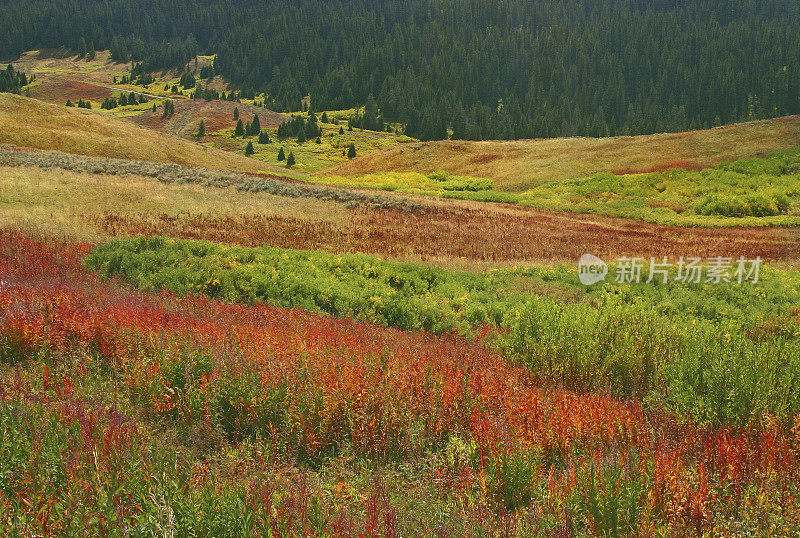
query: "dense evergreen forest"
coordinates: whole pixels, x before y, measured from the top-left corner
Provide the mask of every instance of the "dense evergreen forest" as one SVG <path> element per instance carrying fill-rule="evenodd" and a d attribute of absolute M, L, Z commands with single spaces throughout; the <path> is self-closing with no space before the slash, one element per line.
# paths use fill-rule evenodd
<path fill-rule="evenodd" d="M 12 65 L 8 65 L 6 69 L 0 70 L 0 92 L 5 92 L 16 93 L 20 91 L 20 89 L 28 83 L 28 79 L 24 73 L 17 72 L 14 70 Z"/>
<path fill-rule="evenodd" d="M 341 109 L 364 105 L 372 95 L 383 120 L 405 123 L 407 134 L 425 139 L 445 138 L 449 127 L 454 138 L 477 139 L 652 133 L 705 127 L 742 120 L 800 112 L 800 3 L 796 0 L 531 0 L 263 0 L 0 0 L 0 57 L 12 57 L 31 48 L 112 49 L 115 58 L 141 61 L 147 71 L 181 64 L 198 53 L 218 53 L 214 69 L 246 91 L 266 91 L 271 97 L 269 104 L 282 111 L 299 110 L 303 96 L 311 95 L 314 110 Z"/>

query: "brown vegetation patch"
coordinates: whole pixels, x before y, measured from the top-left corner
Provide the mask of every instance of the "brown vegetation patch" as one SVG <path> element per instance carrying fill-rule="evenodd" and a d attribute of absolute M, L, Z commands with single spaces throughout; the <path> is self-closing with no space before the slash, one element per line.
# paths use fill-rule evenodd
<path fill-rule="evenodd" d="M 800 229 L 699 228 L 671 227 L 626 220 L 572 215 L 533 210 L 496 212 L 470 209 L 441 207 L 419 214 L 390 211 L 359 210 L 350 212 L 349 219 L 339 222 L 320 222 L 313 217 L 249 216 L 217 216 L 205 213 L 172 215 L 106 213 L 88 218 L 91 223 L 111 235 L 162 235 L 192 239 L 202 239 L 246 246 L 270 246 L 300 249 L 323 249 L 335 252 L 363 252 L 396 258 L 437 262 L 449 259 L 459 259 L 490 264 L 496 263 L 557 261 L 572 263 L 585 253 L 591 253 L 610 260 L 622 256 L 662 257 L 697 256 L 761 257 L 769 261 L 792 261 L 800 259 Z"/>
<path fill-rule="evenodd" d="M 170 118 L 163 118 L 161 108 L 154 113 L 150 110 L 129 119 L 138 125 L 170 134 L 186 137 L 194 136 L 197 132 L 201 119 L 205 124 L 206 132 L 210 134 L 226 128 L 235 128 L 236 122 L 233 118 L 234 110 L 238 108 L 242 122 L 251 122 L 254 115 L 258 114 L 262 128 L 275 128 L 282 123 L 287 120 L 287 116 L 261 107 L 240 103 L 216 100 L 212 101 L 184 99 L 175 99 L 175 112 Z"/>
<path fill-rule="evenodd" d="M 74 103 L 81 99 L 88 100 L 96 103 L 110 97 L 114 97 L 117 92 L 97 84 L 87 83 L 47 74 L 37 75 L 38 83 L 29 89 L 29 96 L 38 99 L 48 102 L 63 105 L 68 99 Z"/>

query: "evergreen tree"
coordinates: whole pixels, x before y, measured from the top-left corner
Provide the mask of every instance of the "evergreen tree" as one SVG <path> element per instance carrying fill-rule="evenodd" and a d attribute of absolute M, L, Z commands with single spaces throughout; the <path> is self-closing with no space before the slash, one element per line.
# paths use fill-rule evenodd
<path fill-rule="evenodd" d="M 68 99 L 66 102 L 66 107 L 74 107 L 73 103 Z"/>
<path fill-rule="evenodd" d="M 259 114 L 255 114 L 252 121 L 251 128 L 251 133 L 254 135 L 258 134 L 261 130 L 260 121 L 258 115 Z"/>
<path fill-rule="evenodd" d="M 110 48 L 113 60 L 133 63 L 129 80 L 145 86 L 156 70 L 175 69 L 181 74 L 199 52 L 215 50 L 214 64 L 200 70 L 200 76 L 223 75 L 245 95 L 263 95 L 269 107 L 281 111 L 301 110 L 305 95 L 312 96 L 314 110 L 364 109 L 353 128 L 376 128 L 388 123 L 406 125 L 406 134 L 420 138 L 445 138 L 452 127 L 454 139 L 477 139 L 647 133 L 705 127 L 747 119 L 800 113 L 800 4 L 795 0 L 735 3 L 730 0 L 660 1 L 634 0 L 507 0 L 503 2 L 420 0 L 404 3 L 295 0 L 214 2 L 102 0 L 27 0 L 0 2 L 0 18 L 9 27 L 0 32 L 0 57 L 18 57 L 23 50 L 68 47 L 86 57 L 94 44 L 100 50 Z M 224 97 L 236 102 L 235 91 Z"/>
<path fill-rule="evenodd" d="M 267 132 L 262 130 L 259 134 L 258 143 L 263 145 L 264 144 L 269 144 L 270 142 L 269 136 Z"/>
<path fill-rule="evenodd" d="M 255 153 L 254 146 L 252 141 L 248 141 L 247 145 L 245 149 L 245 155 L 248 156 L 252 155 Z"/>
<path fill-rule="evenodd" d="M 350 159 L 352 159 L 356 157 L 356 149 L 354 143 L 352 143 L 349 145 L 347 157 Z"/>
<path fill-rule="evenodd" d="M 330 123 L 326 112 L 324 110 L 323 112 L 320 121 L 323 123 L 327 124 Z"/>
<path fill-rule="evenodd" d="M 278 154 L 277 160 L 280 162 L 280 161 L 284 161 L 286 158 L 285 154 L 284 149 L 285 148 L 281 147 Z"/>
<path fill-rule="evenodd" d="M 197 136 L 199 138 L 205 136 L 205 127 L 204 120 L 201 120 L 200 124 L 199 125 Z"/>
<path fill-rule="evenodd" d="M 296 163 L 295 157 L 291 151 L 286 159 L 286 163 L 287 167 L 290 167 L 296 164 Z"/>
<path fill-rule="evenodd" d="M 237 136 L 243 136 L 244 134 L 244 127 L 243 123 L 241 119 L 238 119 L 235 129 L 234 133 L 234 137 Z"/>
<path fill-rule="evenodd" d="M 342 135 L 344 135 L 344 130 L 342 126 L 340 126 L 339 130 L 339 134 Z"/>
<path fill-rule="evenodd" d="M 166 100 L 163 104 L 164 110 L 163 108 L 162 117 L 163 118 L 171 117 L 174 113 L 174 102 L 171 100 Z"/>
<path fill-rule="evenodd" d="M 239 111 L 238 107 L 235 107 L 233 114 L 233 118 L 234 120 L 238 120 L 239 118 Z"/>

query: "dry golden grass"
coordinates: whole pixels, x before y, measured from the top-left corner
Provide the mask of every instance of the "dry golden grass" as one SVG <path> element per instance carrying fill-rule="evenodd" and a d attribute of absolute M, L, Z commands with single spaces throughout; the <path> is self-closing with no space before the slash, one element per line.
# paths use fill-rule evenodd
<path fill-rule="evenodd" d="M 0 167 L 0 227 L 11 226 L 42 234 L 98 242 L 119 234 L 153 234 L 202 239 L 251 246 L 267 245 L 303 249 L 320 249 L 336 252 L 364 252 L 394 259 L 420 262 L 445 267 L 479 271 L 501 266 L 550 264 L 554 262 L 573 263 L 586 251 L 610 260 L 620 256 L 739 255 L 762 256 L 773 265 L 795 267 L 800 257 L 800 231 L 796 228 L 678 228 L 623 219 L 543 211 L 517 206 L 414 197 L 429 208 L 424 214 L 346 208 L 343 204 L 306 198 L 300 199 L 183 184 L 163 184 L 152 178 L 81 173 L 56 169 Z"/>
<path fill-rule="evenodd" d="M 497 190 L 520 191 L 549 181 L 587 176 L 599 172 L 635 173 L 676 168 L 699 169 L 779 149 L 800 145 L 800 115 L 782 118 L 737 124 L 710 129 L 671 134 L 607 138 L 569 138 L 536 140 L 471 142 L 465 141 L 446 141 L 400 145 L 383 151 L 363 156 L 320 173 L 326 175 L 355 176 L 374 172 L 409 171 L 428 173 L 441 169 L 458 175 L 491 178 Z"/>
<path fill-rule="evenodd" d="M 0 143 L 39 149 L 57 150 L 67 153 L 172 163 L 249 173 L 286 173 L 286 169 L 177 138 L 135 125 L 129 121 L 113 117 L 98 111 L 80 109 L 48 104 L 37 100 L 10 94 L 0 94 Z"/>
<path fill-rule="evenodd" d="M 60 57 L 52 57 L 35 50 L 26 52 L 17 60 L 13 62 L 15 68 L 28 74 L 35 74 L 39 79 L 43 75 L 57 76 L 66 79 L 75 79 L 89 83 L 111 84 L 114 76 L 120 77 L 130 70 L 131 64 L 114 62 L 111 58 L 110 51 L 97 51 L 94 59 L 90 61 L 79 59 L 75 56 Z"/>
<path fill-rule="evenodd" d="M 145 215 L 209 214 L 223 218 L 237 216 L 277 217 L 295 219 L 312 217 L 314 222 L 336 224 L 346 219 L 349 212 L 342 204 L 308 198 L 289 198 L 260 193 L 244 193 L 231 188 L 210 188 L 189 184 L 165 184 L 151 178 L 128 175 L 111 175 L 82 173 L 55 168 L 45 169 L 34 167 L 0 167 L 0 227 L 13 226 L 52 236 L 67 236 L 78 240 L 95 241 L 108 239 L 109 235 L 91 224 L 96 217 L 107 214 L 128 215 Z"/>

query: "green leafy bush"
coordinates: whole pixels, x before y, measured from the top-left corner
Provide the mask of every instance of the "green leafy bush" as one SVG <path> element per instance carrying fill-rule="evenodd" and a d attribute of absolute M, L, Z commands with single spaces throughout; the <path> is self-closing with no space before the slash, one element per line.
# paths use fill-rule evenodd
<path fill-rule="evenodd" d="M 782 195 L 767 196 L 763 195 L 751 195 L 740 197 L 712 194 L 705 197 L 694 206 L 695 212 L 701 215 L 715 215 L 727 217 L 761 217 L 781 215 L 788 212 L 790 205 L 789 199 Z"/>
<path fill-rule="evenodd" d="M 442 270 L 414 264 L 390 262 L 359 254 L 338 255 L 317 251 L 299 251 L 266 247 L 258 248 L 229 247 L 202 241 L 186 241 L 151 237 L 115 240 L 94 250 L 86 260 L 89 267 L 100 270 L 104 276 L 121 275 L 141 288 L 155 290 L 166 289 L 179 294 L 200 293 L 233 302 L 252 303 L 258 301 L 281 307 L 300 307 L 308 311 L 361 319 L 402 329 L 423 329 L 437 332 L 453 330 L 464 332 L 481 323 L 499 324 L 507 310 L 523 305 L 524 297 L 506 293 L 502 284 L 503 274 L 489 276 Z"/>

